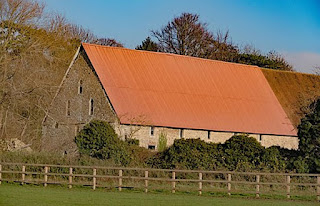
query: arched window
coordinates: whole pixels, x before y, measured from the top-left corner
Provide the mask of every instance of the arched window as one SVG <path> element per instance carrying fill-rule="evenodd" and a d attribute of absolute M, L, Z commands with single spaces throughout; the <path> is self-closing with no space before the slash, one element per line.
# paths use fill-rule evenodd
<path fill-rule="evenodd" d="M 90 99 L 89 106 L 89 115 L 93 115 L 94 113 L 94 100 L 92 99 Z"/>

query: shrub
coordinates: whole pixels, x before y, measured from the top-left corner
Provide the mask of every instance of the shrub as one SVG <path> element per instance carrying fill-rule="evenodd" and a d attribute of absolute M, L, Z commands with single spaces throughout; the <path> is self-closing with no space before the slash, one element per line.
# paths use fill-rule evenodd
<path fill-rule="evenodd" d="M 139 140 L 137 139 L 130 138 L 126 138 L 125 141 L 129 146 L 134 145 L 139 146 Z"/>
<path fill-rule="evenodd" d="M 159 135 L 158 146 L 158 151 L 161 152 L 165 150 L 167 146 L 167 134 L 165 132 L 161 131 Z"/>
<path fill-rule="evenodd" d="M 255 138 L 244 135 L 235 135 L 223 144 L 217 144 L 204 142 L 203 140 L 197 139 L 181 139 L 175 140 L 173 145 L 163 151 L 158 153 L 146 161 L 146 164 L 151 167 L 157 168 L 184 169 L 195 169 L 218 170 L 247 171 L 259 170 L 272 171 L 284 171 L 286 167 L 286 160 L 281 155 L 280 148 L 276 147 L 273 147 L 265 149 Z"/>
<path fill-rule="evenodd" d="M 222 157 L 221 161 L 222 161 L 224 166 L 230 170 L 237 170 L 246 171 L 251 170 L 260 166 L 262 160 L 261 159 L 265 148 L 254 138 L 244 134 L 240 135 L 236 135 L 232 137 L 223 144 L 219 145 L 221 151 Z M 249 164 L 243 164 L 247 162 Z"/>
<path fill-rule="evenodd" d="M 282 157 L 280 150 L 281 150 L 280 147 L 276 146 L 271 146 L 273 147 L 266 148 L 263 153 L 261 159 L 261 169 L 268 170 L 266 171 L 276 172 L 283 171 L 286 169 L 287 163 L 284 157 L 283 155 Z"/>
<path fill-rule="evenodd" d="M 314 172 L 319 173 L 320 171 L 320 158 L 319 160 L 320 154 L 320 99 L 319 99 L 310 105 L 311 112 L 304 117 L 301 121 L 300 125 L 298 126 L 299 146 L 299 150 L 303 155 L 309 166 L 310 172 Z"/>
<path fill-rule="evenodd" d="M 103 121 L 93 120 L 83 128 L 75 138 L 75 143 L 77 144 L 80 154 L 83 154 L 100 159 L 112 159 L 115 163 L 124 165 L 128 165 L 131 160 L 128 150 L 126 142 L 120 140 L 112 127 L 109 123 Z"/>
<path fill-rule="evenodd" d="M 202 140 L 198 139 L 176 139 L 173 145 L 166 149 L 162 152 L 157 153 L 156 155 L 151 158 L 147 160 L 146 164 L 151 167 L 158 168 L 168 168 L 175 169 L 173 168 L 188 169 L 207 169 L 214 170 L 218 168 L 218 154 L 217 145 L 212 143 L 207 143 Z"/>

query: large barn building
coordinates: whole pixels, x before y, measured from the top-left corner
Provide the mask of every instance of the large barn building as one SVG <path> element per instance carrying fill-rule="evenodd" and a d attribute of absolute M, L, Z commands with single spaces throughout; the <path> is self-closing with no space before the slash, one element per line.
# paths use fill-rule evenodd
<path fill-rule="evenodd" d="M 222 143 L 237 133 L 246 133 L 255 138 L 264 146 L 268 147 L 274 145 L 292 149 L 298 149 L 297 128 L 297 109 L 290 105 L 298 102 L 298 97 L 292 97 L 291 91 L 276 87 L 280 84 L 285 84 L 286 78 L 280 78 L 284 76 L 298 77 L 303 74 L 291 72 L 268 71 L 259 67 L 164 53 L 133 50 L 122 48 L 110 47 L 82 43 L 65 75 L 43 122 L 43 149 L 70 152 L 75 151 L 76 147 L 73 141 L 75 136 L 84 125 L 94 119 L 107 121 L 112 124 L 121 138 L 134 138 L 139 140 L 141 146 L 151 149 L 157 149 L 159 134 L 167 136 L 168 145 L 172 144 L 175 138 L 199 138 L 208 142 Z M 319 78 L 314 75 L 306 75 L 317 92 L 320 87 Z M 299 79 L 294 84 L 299 84 Z"/>

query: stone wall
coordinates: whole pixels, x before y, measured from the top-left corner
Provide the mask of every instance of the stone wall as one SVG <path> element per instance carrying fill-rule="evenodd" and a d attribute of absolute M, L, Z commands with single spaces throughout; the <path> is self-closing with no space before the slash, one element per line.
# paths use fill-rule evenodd
<path fill-rule="evenodd" d="M 130 138 L 138 139 L 140 143 L 140 146 L 147 148 L 154 145 L 156 150 L 157 148 L 160 132 L 166 134 L 167 140 L 167 146 L 172 145 L 175 139 L 180 139 L 180 129 L 161 127 L 153 127 L 154 133 L 155 134 L 151 135 L 151 126 L 140 126 L 120 125 L 118 129 L 116 129 L 117 133 L 122 137 L 126 136 Z M 274 145 L 290 149 L 298 149 L 298 144 L 299 142 L 297 137 L 285 136 L 269 135 L 249 134 L 249 136 L 253 137 L 263 145 L 261 146 L 269 147 Z M 204 130 L 199 130 L 183 129 L 183 138 L 187 139 L 190 138 L 199 138 L 207 142 L 219 143 L 223 143 L 234 135 L 236 133 L 226 132 L 222 132 L 210 131 L 210 135 L 208 135 L 208 131 Z"/>
<path fill-rule="evenodd" d="M 81 54 L 74 63 L 68 73 L 62 85 L 49 110 L 48 115 L 43 123 L 42 134 L 42 150 L 48 151 L 71 152 L 76 151 L 76 146 L 73 140 L 78 131 L 80 131 L 84 125 L 94 119 L 107 121 L 113 124 L 116 120 L 116 117 L 110 105 L 106 95 L 96 75 L 86 62 L 84 56 Z M 90 114 L 91 110 L 91 98 L 93 101 L 93 114 Z"/>
<path fill-rule="evenodd" d="M 283 136 L 267 135 L 261 135 L 261 144 L 266 147 L 274 146 L 278 146 L 290 149 L 298 149 L 299 144 L 299 140 L 298 137 Z"/>

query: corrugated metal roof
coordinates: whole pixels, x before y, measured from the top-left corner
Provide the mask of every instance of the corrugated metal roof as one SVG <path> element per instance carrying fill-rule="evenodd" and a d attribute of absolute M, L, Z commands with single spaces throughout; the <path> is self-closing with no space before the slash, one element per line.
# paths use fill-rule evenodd
<path fill-rule="evenodd" d="M 171 54 L 132 50 L 128 49 L 87 44 L 83 43 L 83 47 L 95 70 L 122 124 L 139 124 L 170 127 L 250 133 L 285 135 L 297 135 L 296 131 L 278 101 L 259 67 L 204 59 Z"/>

